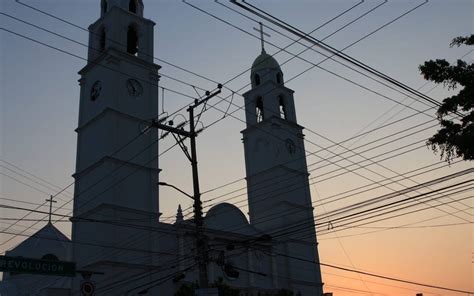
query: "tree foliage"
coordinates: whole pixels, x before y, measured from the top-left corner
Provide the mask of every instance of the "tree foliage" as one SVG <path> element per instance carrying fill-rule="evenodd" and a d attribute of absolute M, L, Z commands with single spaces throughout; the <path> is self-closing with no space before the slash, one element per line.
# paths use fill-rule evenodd
<path fill-rule="evenodd" d="M 461 157 L 465 160 L 474 160 L 474 64 L 458 59 L 456 63 L 452 65 L 444 59 L 428 60 L 422 65 L 419 68 L 425 79 L 443 85 L 451 90 L 459 88 L 458 94 L 445 98 L 437 111 L 437 117 L 440 123 L 441 129 L 434 135 L 428 139 L 427 144 L 435 153 L 440 152 L 441 157 L 450 162 L 457 157 Z M 451 43 L 451 46 L 474 45 L 474 35 L 463 37 L 455 37 Z M 461 114 L 463 118 L 453 119 L 450 115 L 454 116 Z"/>

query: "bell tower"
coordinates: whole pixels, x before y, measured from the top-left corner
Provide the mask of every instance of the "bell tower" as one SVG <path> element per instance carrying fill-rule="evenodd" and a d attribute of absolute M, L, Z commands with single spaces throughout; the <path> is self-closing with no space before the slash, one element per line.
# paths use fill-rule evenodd
<path fill-rule="evenodd" d="M 149 121 L 158 117 L 158 86 L 160 66 L 153 64 L 154 22 L 143 17 L 143 4 L 141 0 L 100 0 L 100 18 L 89 27 L 89 48 L 87 65 L 79 71 L 80 84 L 79 120 L 77 130 L 77 151 L 74 194 L 72 239 L 74 243 L 73 255 L 79 269 L 104 273 L 104 279 L 116 276 L 122 277 L 143 271 L 156 263 L 157 240 L 151 228 L 156 226 L 160 214 L 157 188 L 158 178 L 158 136 L 155 130 L 147 130 Z M 117 295 L 113 288 L 103 292 L 98 284 L 98 295 Z M 98 282 L 102 282 L 99 275 Z"/>
<path fill-rule="evenodd" d="M 244 144 L 250 223 L 275 239 L 275 241 L 280 241 L 275 248 L 277 252 L 305 259 L 316 263 L 307 263 L 286 257 L 277 257 L 278 272 L 282 278 L 279 282 L 279 287 L 290 289 L 302 295 L 322 295 L 322 285 L 317 246 L 313 212 L 304 144 L 303 128 L 297 122 L 294 98 L 294 91 L 284 85 L 283 73 L 277 61 L 262 48 L 262 52 L 253 62 L 251 72 L 251 89 L 244 94 L 247 128 L 242 131 Z"/>

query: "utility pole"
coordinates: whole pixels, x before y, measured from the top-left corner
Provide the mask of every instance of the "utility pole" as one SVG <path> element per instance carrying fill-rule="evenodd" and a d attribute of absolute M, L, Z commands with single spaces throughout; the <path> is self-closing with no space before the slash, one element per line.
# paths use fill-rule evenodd
<path fill-rule="evenodd" d="M 207 101 L 221 92 L 222 85 L 218 84 L 218 90 L 212 93 L 206 91 L 206 97 L 200 100 L 196 99 L 192 105 L 188 107 L 190 130 L 186 131 L 182 128 L 177 128 L 164 124 L 159 121 L 153 121 L 152 126 L 156 128 L 161 129 L 173 134 L 179 145 L 191 163 L 192 169 L 193 185 L 194 217 L 196 236 L 196 257 L 198 262 L 199 280 L 199 286 L 203 289 L 207 289 L 209 285 L 207 267 L 209 259 L 208 256 L 207 241 L 204 232 L 202 206 L 200 189 L 199 184 L 198 167 L 196 147 L 196 138 L 198 134 L 196 131 L 196 123 L 194 117 L 194 109 L 207 102 Z M 182 142 L 184 138 L 190 138 L 191 153 L 190 155 Z"/>
<path fill-rule="evenodd" d="M 190 139 L 191 151 L 191 160 L 193 180 L 194 204 L 193 206 L 196 231 L 196 244 L 199 274 L 199 279 L 200 287 L 205 289 L 208 288 L 208 282 L 207 263 L 208 259 L 207 242 L 204 235 L 203 230 L 202 201 L 201 203 L 197 161 L 196 144 L 196 138 L 194 116 L 194 109 L 198 104 L 200 102 L 196 102 L 195 104 L 188 108 L 189 115 L 190 131 L 191 135 Z"/>

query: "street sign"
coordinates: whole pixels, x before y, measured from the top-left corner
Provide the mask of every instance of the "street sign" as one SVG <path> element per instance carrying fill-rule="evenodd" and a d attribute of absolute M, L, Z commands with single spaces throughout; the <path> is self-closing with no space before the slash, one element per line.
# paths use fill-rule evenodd
<path fill-rule="evenodd" d="M 95 286 L 94 283 L 88 280 L 81 282 L 81 292 L 83 296 L 91 296 L 93 295 L 95 290 Z"/>
<path fill-rule="evenodd" d="M 37 274 L 74 277 L 76 274 L 75 262 L 56 261 L 41 260 L 30 258 L 18 257 L 0 256 L 0 271 L 18 273 Z"/>

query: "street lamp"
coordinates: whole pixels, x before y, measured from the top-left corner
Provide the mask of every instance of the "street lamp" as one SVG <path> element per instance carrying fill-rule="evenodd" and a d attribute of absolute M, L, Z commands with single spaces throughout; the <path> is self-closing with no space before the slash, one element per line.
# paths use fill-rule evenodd
<path fill-rule="evenodd" d="M 193 196 L 189 194 L 177 187 L 171 184 L 169 184 L 165 182 L 158 182 L 158 185 L 161 186 L 165 186 L 170 187 L 185 195 L 190 198 L 194 200 L 194 197 Z"/>

